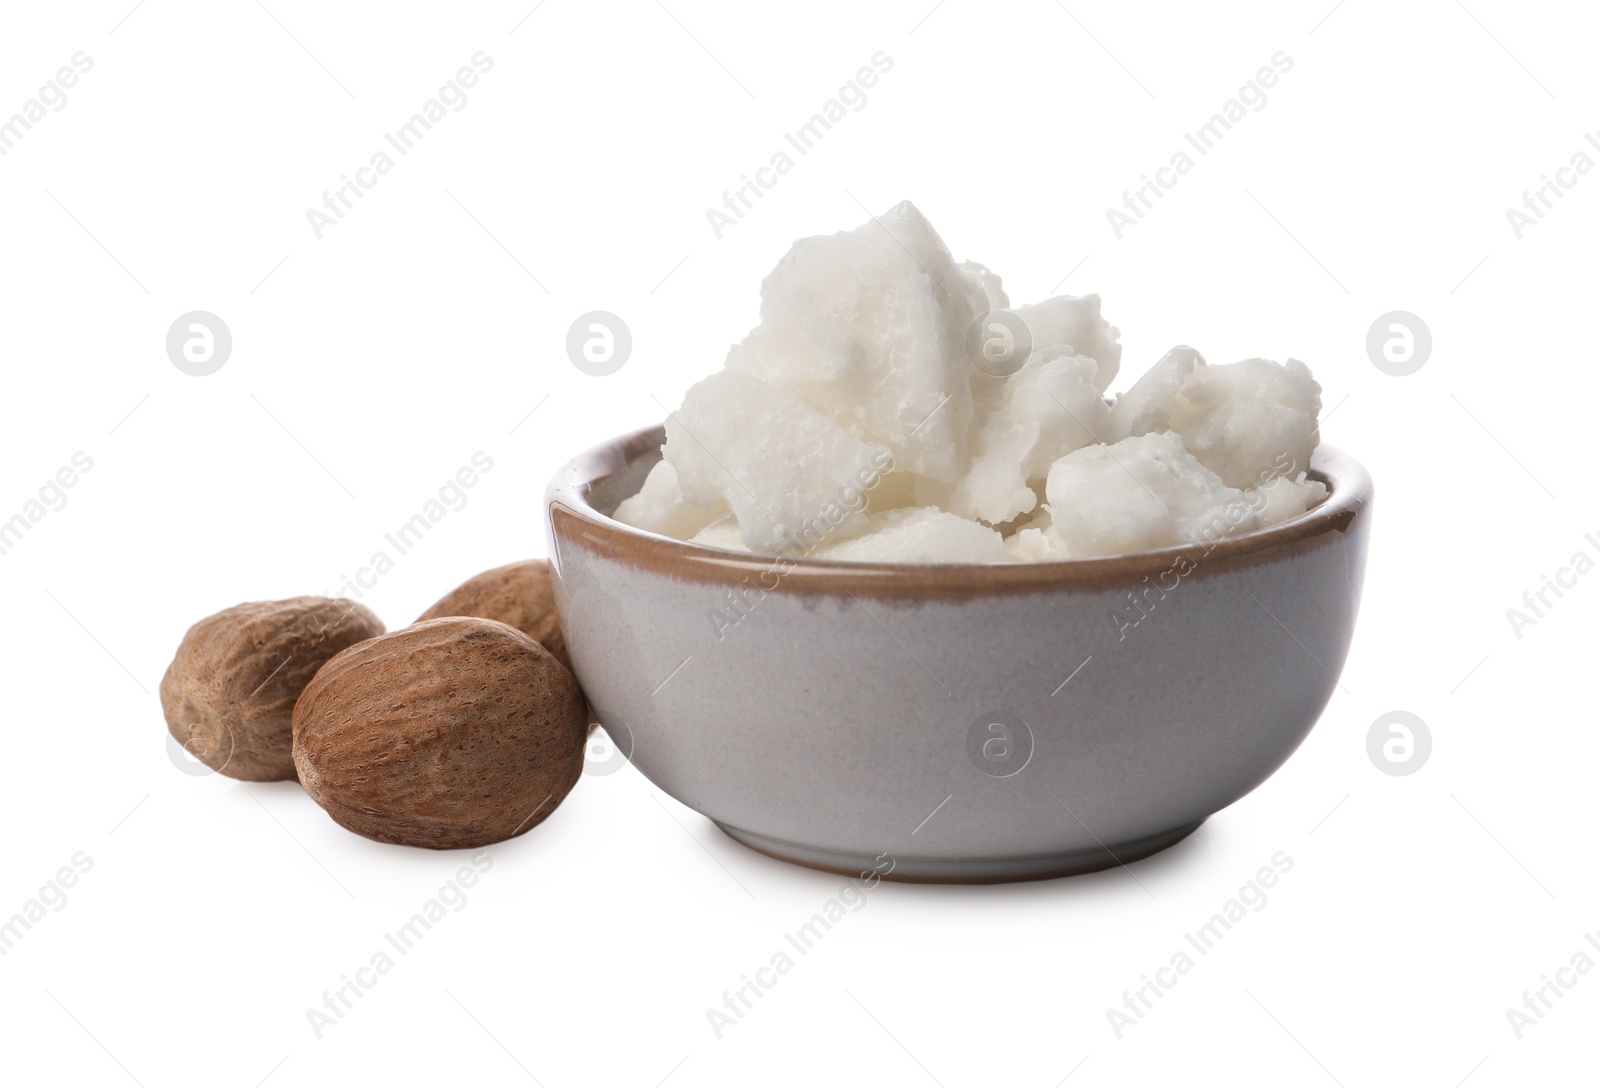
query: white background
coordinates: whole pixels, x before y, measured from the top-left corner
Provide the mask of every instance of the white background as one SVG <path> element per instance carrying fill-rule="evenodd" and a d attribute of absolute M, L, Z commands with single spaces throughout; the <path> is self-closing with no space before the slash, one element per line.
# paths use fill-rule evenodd
<path fill-rule="evenodd" d="M 401 1083 L 1033 1085 L 1134 1083 L 1520 1085 L 1591 1077 L 1600 970 L 1585 977 L 1519 1040 L 1505 1015 L 1598 932 L 1593 658 L 1600 575 L 1586 576 L 1518 639 L 1505 614 L 1600 533 L 1590 448 L 1598 175 L 1588 175 L 1518 240 L 1505 211 L 1583 147 L 1597 85 L 1592 14 L 1570 6 L 1488 0 L 1287 4 L 943 3 L 720 5 L 701 0 L 386 5 L 127 0 L 6 6 L 0 18 L 0 116 L 9 115 L 82 49 L 94 68 L 0 160 L 0 315 L 5 373 L 0 516 L 11 517 L 79 450 L 95 465 L 0 564 L 7 707 L 0 918 L 20 909 L 78 851 L 94 866 L 0 961 L 0 1066 L 7 1081 L 161 1085 Z M 335 590 L 479 450 L 495 461 L 477 488 L 365 598 L 396 628 L 474 571 L 545 551 L 539 498 L 550 474 L 575 451 L 657 418 L 755 322 L 758 283 L 795 237 L 851 227 L 909 197 L 957 253 L 997 268 L 1015 301 L 1097 290 L 1122 334 L 1129 376 L 1181 341 L 1219 363 L 1254 355 L 1306 359 L 1324 386 L 1325 436 L 1370 467 L 1379 495 L 1363 614 L 1342 685 L 1310 739 L 1276 777 L 1164 856 L 1089 877 L 993 888 L 881 886 L 720 1040 L 705 1015 L 834 894 L 842 881 L 753 855 L 627 769 L 584 779 L 547 823 L 501 847 L 469 898 L 319 1040 L 306 1017 L 466 860 L 377 845 L 342 831 L 294 786 L 183 775 L 169 759 L 156 687 L 188 624 L 232 603 Z M 1279 850 L 1295 861 L 1270 898 L 1120 1039 L 1105 1015 Z M 1281 49 L 1295 64 L 1254 112 L 1119 241 L 1104 215 Z M 495 62 L 468 97 L 319 241 L 305 215 L 480 49 Z M 720 241 L 704 215 L 880 50 L 893 70 Z M 624 316 L 636 348 L 618 375 L 586 377 L 564 357 L 567 325 L 591 308 Z M 1415 376 L 1387 377 L 1366 356 L 1368 326 L 1395 308 L 1416 312 L 1433 330 L 1434 354 Z M 1409 778 L 1380 774 L 1365 751 L 1369 725 L 1397 708 L 1421 715 L 1434 736 L 1431 760 Z M 199 308 L 228 322 L 235 350 L 214 377 L 180 374 L 163 350 L 168 325 Z"/>

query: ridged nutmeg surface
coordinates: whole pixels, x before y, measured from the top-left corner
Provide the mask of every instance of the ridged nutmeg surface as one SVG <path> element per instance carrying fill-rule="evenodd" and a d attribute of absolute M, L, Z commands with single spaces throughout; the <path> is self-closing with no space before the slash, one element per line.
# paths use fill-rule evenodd
<path fill-rule="evenodd" d="M 511 625 L 539 642 L 570 670 L 571 664 L 558 621 L 549 565 L 546 560 L 526 560 L 490 570 L 475 576 L 448 594 L 419 617 L 418 622 L 451 616 L 469 616 L 496 620 Z"/>
<path fill-rule="evenodd" d="M 442 849 L 478 847 L 511 838 L 541 823 L 560 804 L 582 773 L 588 721 L 584 698 L 573 675 L 535 640 L 505 623 L 479 618 L 442 618 L 421 623 L 351 648 L 327 663 L 307 687 L 295 709 L 293 755 L 303 788 L 343 827 L 382 842 Z"/>
<path fill-rule="evenodd" d="M 170 733 L 197 759 L 222 774 L 248 781 L 293 780 L 296 776 L 291 750 L 293 710 L 300 693 L 324 663 L 354 644 L 385 633 L 385 626 L 369 609 L 355 602 L 318 597 L 303 597 L 280 601 L 242 604 L 210 616 L 190 627 L 161 683 L 160 696 Z"/>

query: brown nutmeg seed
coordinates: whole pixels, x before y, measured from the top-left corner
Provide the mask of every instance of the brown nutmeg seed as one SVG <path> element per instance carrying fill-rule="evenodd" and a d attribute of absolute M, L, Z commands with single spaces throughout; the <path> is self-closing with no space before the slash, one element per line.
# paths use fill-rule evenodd
<path fill-rule="evenodd" d="M 291 750 L 293 709 L 300 694 L 322 665 L 350 646 L 384 633 L 386 627 L 368 608 L 355 602 L 318 597 L 301 597 L 282 601 L 242 604 L 206 618 L 189 629 L 161 683 L 160 696 L 169 731 L 197 759 L 222 774 L 248 781 L 293 780 L 296 776 Z"/>
<path fill-rule="evenodd" d="M 570 670 L 571 665 L 557 615 L 549 565 L 546 560 L 526 560 L 490 570 L 475 576 L 448 594 L 419 617 L 417 623 L 449 616 L 466 616 L 497 620 L 516 628 L 540 643 Z"/>
<path fill-rule="evenodd" d="M 584 698 L 573 675 L 534 639 L 507 624 L 487 619 L 450 617 L 425 622 L 353 647 L 326 664 L 305 690 L 294 712 L 293 756 L 303 788 L 342 826 L 377 841 L 441 849 L 479 847 L 517 836 L 543 821 L 560 803 L 582 774 L 588 721 Z"/>

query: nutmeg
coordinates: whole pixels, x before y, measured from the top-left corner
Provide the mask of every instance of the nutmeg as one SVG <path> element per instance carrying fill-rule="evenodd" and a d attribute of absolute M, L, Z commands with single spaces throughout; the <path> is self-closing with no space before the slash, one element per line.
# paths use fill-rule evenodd
<path fill-rule="evenodd" d="M 168 727 L 174 738 L 199 760 L 222 774 L 248 781 L 292 780 L 297 777 L 291 751 L 293 710 L 299 695 L 321 666 L 348 647 L 384 633 L 384 624 L 368 608 L 355 602 L 319 597 L 301 597 L 281 601 L 241 604 L 202 620 L 189 629 L 161 683 L 160 696 Z"/>
<path fill-rule="evenodd" d="M 467 616 L 497 620 L 511 625 L 539 642 L 570 670 L 571 664 L 558 620 L 548 561 L 535 559 L 517 562 L 478 574 L 448 594 L 419 617 L 417 623 L 449 616 Z"/>
<path fill-rule="evenodd" d="M 582 773 L 588 719 L 584 698 L 573 675 L 537 641 L 506 623 L 480 618 L 450 617 L 426 621 L 355 646 L 328 662 L 305 689 L 294 711 L 293 756 L 303 788 L 342 826 L 377 841 L 441 849 L 478 847 L 523 834 L 553 813 Z"/>

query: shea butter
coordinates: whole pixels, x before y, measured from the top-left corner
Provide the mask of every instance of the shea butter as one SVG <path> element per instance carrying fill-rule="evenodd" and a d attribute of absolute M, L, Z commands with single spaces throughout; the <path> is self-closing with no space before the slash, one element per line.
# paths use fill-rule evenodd
<path fill-rule="evenodd" d="M 728 352 L 723 369 L 694 385 L 667 420 L 663 458 L 614 513 L 617 520 L 644 530 L 714 548 L 850 562 L 921 564 L 1035 562 L 1123 554 L 1239 535 L 1293 518 L 1327 497 L 1325 486 L 1308 476 L 1322 394 L 1305 363 L 1257 359 L 1212 366 L 1191 346 L 1175 346 L 1117 396 L 1107 396 L 1123 361 L 1119 330 L 1105 320 L 1098 295 L 1061 296 L 1013 308 L 999 276 L 979 263 L 956 261 L 926 218 L 908 201 L 850 231 L 798 240 L 761 284 L 760 323 Z"/>

